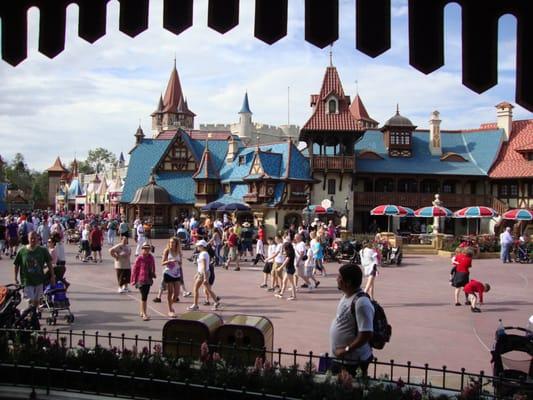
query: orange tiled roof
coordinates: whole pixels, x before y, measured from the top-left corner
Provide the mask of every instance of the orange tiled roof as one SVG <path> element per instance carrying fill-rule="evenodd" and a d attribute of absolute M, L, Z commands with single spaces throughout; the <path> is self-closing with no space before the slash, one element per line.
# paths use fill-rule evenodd
<path fill-rule="evenodd" d="M 312 115 L 302 128 L 302 131 L 359 131 L 358 126 L 349 108 L 350 102 L 349 96 L 345 95 L 338 73 L 335 67 L 329 66 L 326 70 L 321 89 L 320 94 L 311 96 L 311 105 L 315 107 Z M 338 113 L 332 114 L 326 113 L 327 106 L 326 99 L 331 95 L 335 95 L 338 100 Z"/>
<path fill-rule="evenodd" d="M 528 120 L 513 121 L 512 130 L 509 141 L 503 144 L 497 159 L 492 168 L 489 174 L 490 178 L 502 179 L 503 178 L 510 178 L 533 177 L 533 163 L 526 160 L 520 151 L 524 151 L 530 148 L 533 152 L 533 119 Z"/>
<path fill-rule="evenodd" d="M 59 157 L 57 157 L 53 165 L 46 170 L 49 172 L 60 172 L 65 173 L 63 172 L 68 172 L 64 167 Z"/>

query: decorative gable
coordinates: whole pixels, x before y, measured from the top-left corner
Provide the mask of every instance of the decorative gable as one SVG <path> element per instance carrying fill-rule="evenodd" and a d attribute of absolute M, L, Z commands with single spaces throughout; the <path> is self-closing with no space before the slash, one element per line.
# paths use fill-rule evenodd
<path fill-rule="evenodd" d="M 256 156 L 250 170 L 250 175 L 261 175 L 265 173 L 261 164 L 260 157 L 256 155 Z"/>
<path fill-rule="evenodd" d="M 372 150 L 361 150 L 358 155 L 357 158 L 363 160 L 381 160 L 384 158 Z"/>
<path fill-rule="evenodd" d="M 165 172 L 174 172 L 178 171 L 183 172 L 195 172 L 198 168 L 196 160 L 192 152 L 179 134 L 178 134 L 167 150 L 158 164 L 156 168 L 158 171 Z"/>

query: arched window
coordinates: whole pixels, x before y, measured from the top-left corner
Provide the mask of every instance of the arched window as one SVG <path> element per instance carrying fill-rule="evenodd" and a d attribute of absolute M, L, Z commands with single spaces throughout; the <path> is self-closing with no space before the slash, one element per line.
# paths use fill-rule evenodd
<path fill-rule="evenodd" d="M 402 179 L 398 181 L 398 192 L 407 193 L 416 193 L 418 190 L 417 184 L 416 180 L 412 179 Z"/>
<path fill-rule="evenodd" d="M 337 112 L 337 101 L 334 99 L 330 99 L 328 102 L 328 113 L 331 114 L 336 114 Z"/>
<path fill-rule="evenodd" d="M 388 178 L 380 178 L 382 179 L 377 179 L 375 183 L 375 191 L 378 192 L 393 192 L 394 190 L 394 183 L 392 179 Z"/>
<path fill-rule="evenodd" d="M 421 183 L 420 188 L 420 192 L 423 193 L 436 193 L 440 192 L 440 186 L 438 181 L 429 179 L 427 180 L 423 180 Z"/>

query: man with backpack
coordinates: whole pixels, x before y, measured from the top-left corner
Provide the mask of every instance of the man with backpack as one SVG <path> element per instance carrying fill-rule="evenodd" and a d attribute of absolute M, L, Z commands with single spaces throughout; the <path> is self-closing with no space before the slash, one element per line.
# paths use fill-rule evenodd
<path fill-rule="evenodd" d="M 357 369 L 361 369 L 363 376 L 367 376 L 367 372 L 369 364 L 373 358 L 372 348 L 370 343 L 374 333 L 374 317 L 375 311 L 373 303 L 361 288 L 362 278 L 362 271 L 356 264 L 345 264 L 339 268 L 337 279 L 338 289 L 344 293 L 337 307 L 336 316 L 333 320 L 330 329 L 331 352 L 336 358 L 332 364 L 332 373 L 338 373 L 341 369 L 345 369 L 350 373 L 355 376 Z"/>

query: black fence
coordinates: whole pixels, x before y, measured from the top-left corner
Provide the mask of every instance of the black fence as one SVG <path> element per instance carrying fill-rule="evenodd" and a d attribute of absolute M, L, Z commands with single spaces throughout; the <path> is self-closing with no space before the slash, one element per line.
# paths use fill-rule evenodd
<path fill-rule="evenodd" d="M 170 379 L 165 380 L 132 375 L 123 375 L 95 370 L 57 368 L 39 365 L 35 362 L 26 365 L 0 363 L 0 382 L 21 386 L 85 393 L 104 394 L 99 388 L 107 388 L 104 393 L 126 398 L 165 398 L 164 393 L 175 395 L 177 393 L 194 394 L 195 398 L 210 397 L 235 399 L 242 398 L 290 399 L 290 397 L 247 391 L 244 387 L 240 389 L 228 388 L 223 385 L 217 386 L 202 385 L 188 382 L 177 382 Z M 497 397 L 494 391 L 494 386 L 501 385 L 520 387 L 522 381 L 486 375 L 484 371 L 477 373 L 466 372 L 464 368 L 458 371 L 449 369 L 445 366 L 433 368 L 426 364 L 422 366 L 414 365 L 409 361 L 404 364 L 390 360 L 386 362 L 374 358 L 369 366 L 368 379 L 386 383 L 416 387 L 422 390 L 445 391 L 449 394 L 458 393 L 474 382 L 486 397 Z M 174 358 L 198 358 L 198 350 L 202 344 L 191 341 L 157 340 L 150 337 L 142 338 L 137 335 L 128 338 L 124 333 L 119 335 L 81 332 L 61 330 L 24 331 L 7 329 L 0 329 L 0 336 L 13 338 L 24 337 L 26 341 L 31 335 L 54 341 L 69 349 L 102 347 L 121 351 L 135 349 L 139 352 L 152 353 L 171 345 Z M 274 368 L 291 368 L 303 372 L 313 372 L 318 375 L 326 373 L 332 362 L 343 363 L 343 360 L 330 357 L 326 354 L 317 355 L 312 352 L 304 354 L 297 351 L 285 352 L 281 348 L 274 351 L 249 347 L 224 346 L 215 344 L 209 344 L 209 351 L 221 354 L 225 360 L 247 366 L 253 366 L 257 358 L 269 361 Z"/>

